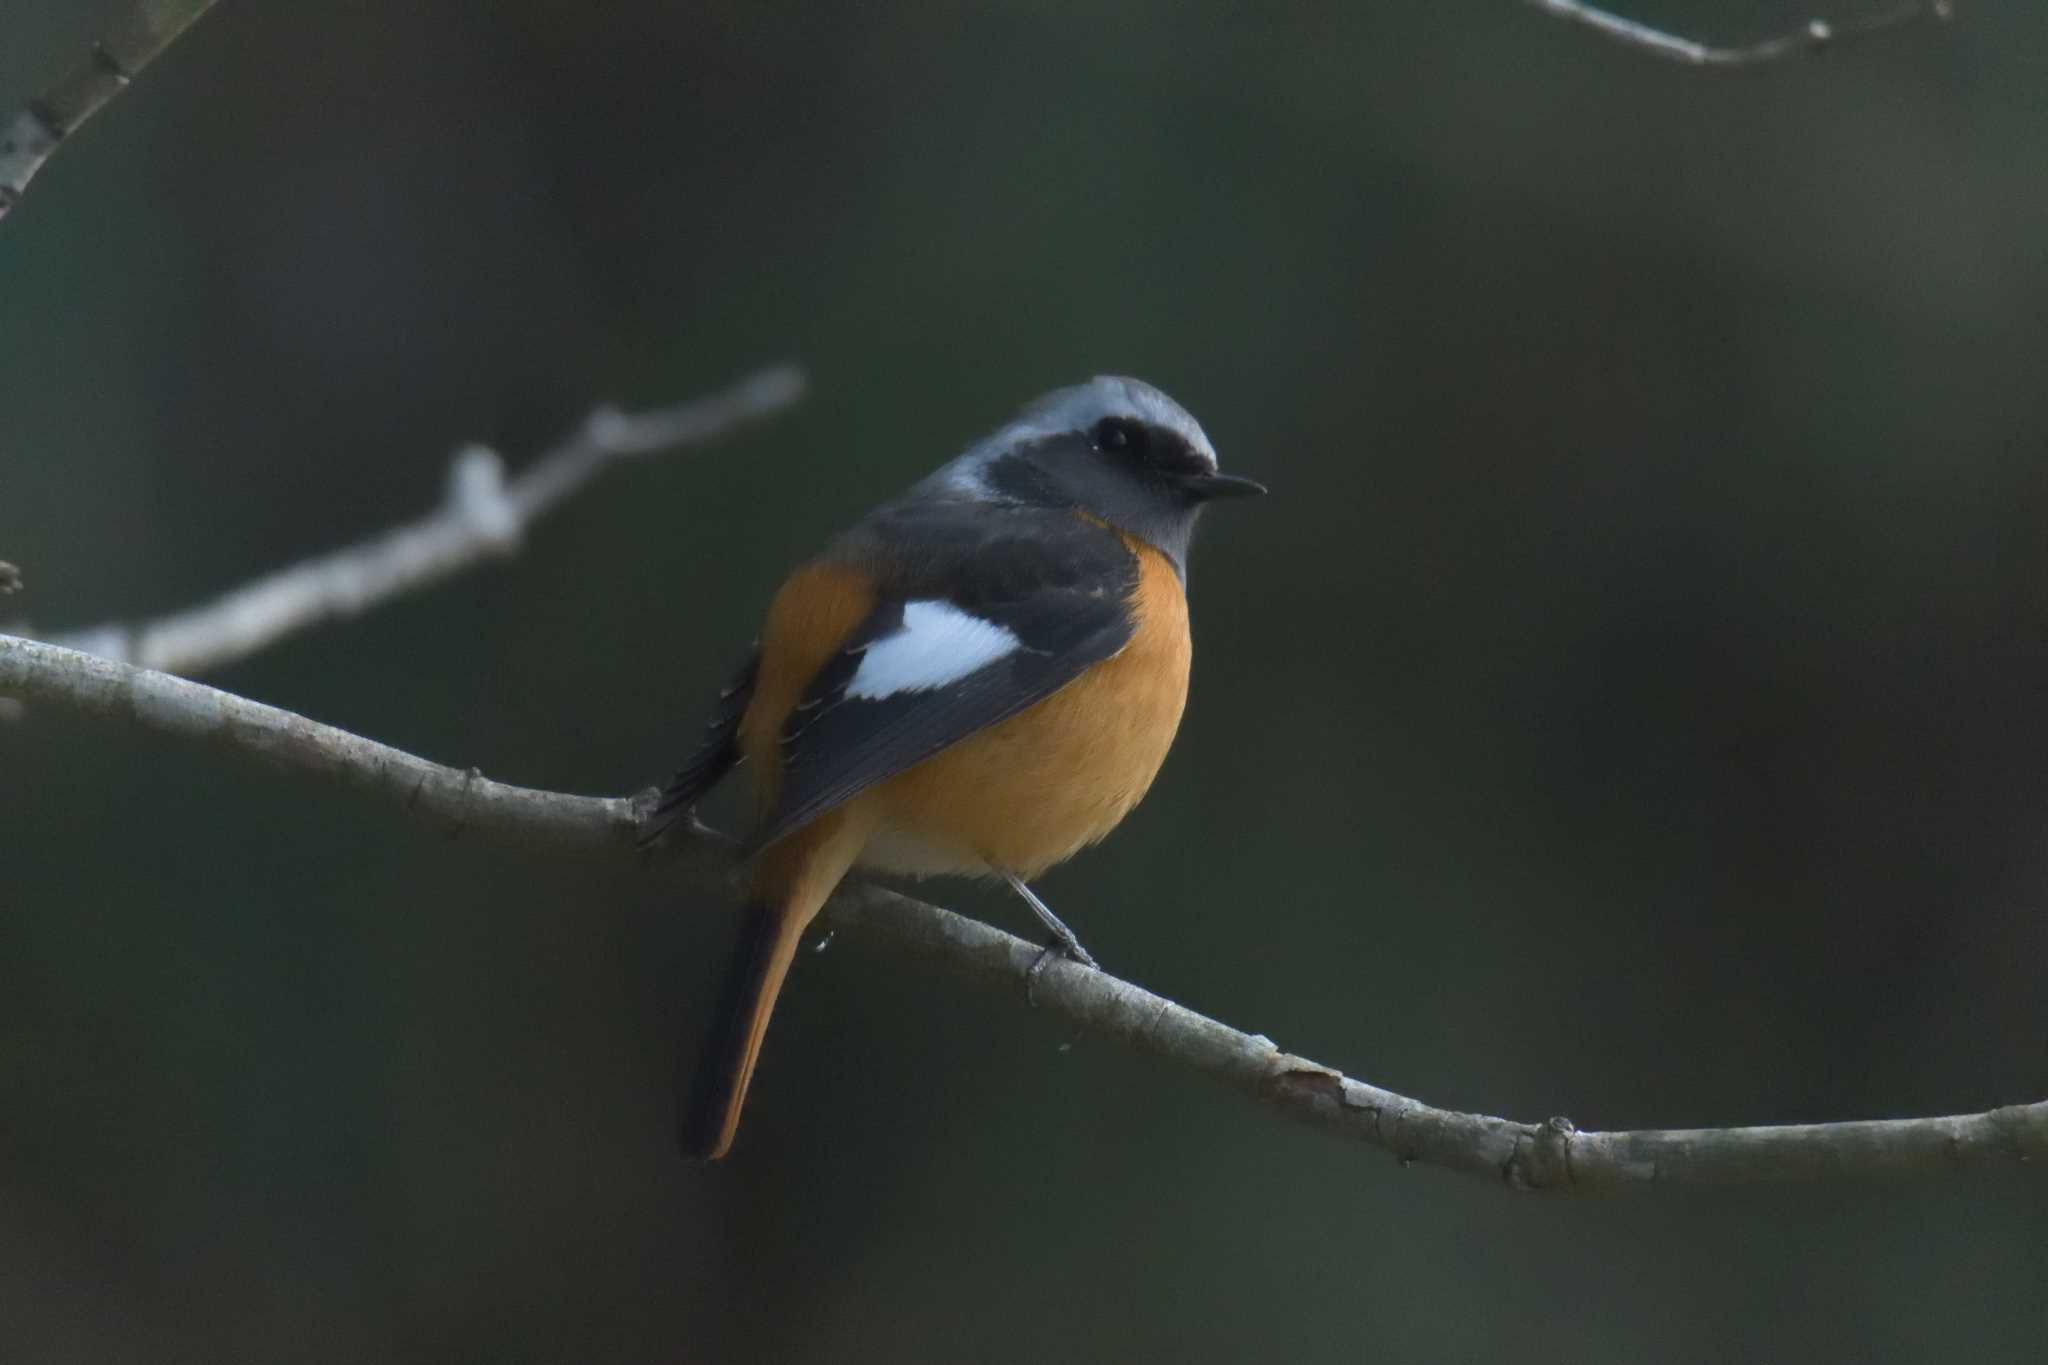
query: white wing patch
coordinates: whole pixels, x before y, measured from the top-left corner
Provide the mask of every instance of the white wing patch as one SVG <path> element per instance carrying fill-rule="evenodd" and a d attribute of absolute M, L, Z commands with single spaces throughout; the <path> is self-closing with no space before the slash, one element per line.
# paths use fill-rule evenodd
<path fill-rule="evenodd" d="M 1008 628 L 973 615 L 944 600 L 916 600 L 905 603 L 900 630 L 869 645 L 845 692 L 847 698 L 877 700 L 901 693 L 935 690 L 954 682 L 1022 648 L 1020 639 Z"/>

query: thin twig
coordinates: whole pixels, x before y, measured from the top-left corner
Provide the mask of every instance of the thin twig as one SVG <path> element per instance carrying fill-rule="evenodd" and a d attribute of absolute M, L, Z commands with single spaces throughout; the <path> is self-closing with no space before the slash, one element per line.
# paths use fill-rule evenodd
<path fill-rule="evenodd" d="M 365 542 L 259 579 L 208 604 L 150 622 L 106 625 L 49 637 L 68 647 L 168 672 L 190 674 L 240 660 L 292 633 L 330 619 L 350 616 L 515 549 L 529 526 L 611 465 L 650 453 L 698 445 L 786 409 L 801 397 L 805 383 L 801 370 L 784 364 L 761 371 L 722 392 L 663 409 L 629 415 L 608 408 L 595 411 L 574 434 L 508 483 L 498 454 L 482 446 L 466 447 L 452 461 L 446 498 L 434 514 Z"/>
<path fill-rule="evenodd" d="M 2030 1164 L 2048 1171 L 2048 1101 L 1979 1113 L 1927 1118 L 1726 1129 L 1581 1132 L 1563 1118 L 1535 1124 L 1440 1109 L 1344 1075 L 1104 973 L 1057 959 L 1038 975 L 1033 992 L 1038 1007 L 1072 1025 L 1230 1084 L 1279 1112 L 1416 1162 L 1479 1175 L 1516 1189 L 1585 1191 L 1936 1172 L 1971 1166 Z M 534 790 L 489 781 L 211 687 L 43 643 L 0 635 L 0 692 L 94 717 L 215 743 L 229 751 L 359 789 L 443 832 L 472 834 L 520 847 L 629 858 L 655 797 L 597 798 Z M 849 883 L 828 908 L 831 927 L 865 933 L 907 955 L 998 988 L 1020 1002 L 1039 948 L 1001 931 L 869 883 Z M 686 876 L 701 887 L 725 887 L 735 869 L 733 843 L 698 826 L 674 838 Z"/>
<path fill-rule="evenodd" d="M 68 135 L 127 88 L 132 79 L 218 0 L 139 0 L 89 49 L 89 56 L 41 95 L 24 104 L 0 134 L 0 220 L 14 208 L 32 179 Z M 1589 28 L 1609 38 L 1663 58 L 1692 65 L 1730 67 L 1761 64 L 1808 53 L 1835 42 L 1903 24 L 1924 14 L 1946 20 L 1953 12 L 1952 0 L 1910 0 L 1865 17 L 1839 23 L 1814 18 L 1796 32 L 1740 46 L 1713 46 L 1673 35 L 1576 0 L 1523 0 L 1554 17 Z"/>
<path fill-rule="evenodd" d="M 24 104 L 0 132 L 0 220 L 19 202 L 28 184 L 66 137 L 128 87 L 135 77 L 218 0 L 138 0 L 90 47 L 88 55 L 41 95 Z"/>
<path fill-rule="evenodd" d="M 1905 24 L 1925 16 L 1945 21 L 1953 17 L 1953 0 L 1908 0 L 1847 21 L 1835 22 L 1814 18 L 1797 30 L 1752 43 L 1719 47 L 1684 38 L 1575 0 L 1523 0 L 1527 4 L 1564 21 L 1584 26 L 1610 39 L 1667 60 L 1695 66 L 1730 68 L 1764 64 L 1815 53 L 1833 44 Z"/>

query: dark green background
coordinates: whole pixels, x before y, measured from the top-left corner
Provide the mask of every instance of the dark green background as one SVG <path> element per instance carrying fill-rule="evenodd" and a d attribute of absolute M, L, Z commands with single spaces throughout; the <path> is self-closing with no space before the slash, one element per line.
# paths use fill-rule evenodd
<path fill-rule="evenodd" d="M 601 398 L 664 402 L 786 355 L 811 366 L 814 398 L 771 430 L 612 477 L 539 529 L 524 555 L 230 668 L 221 684 L 437 758 L 529 784 L 617 793 L 663 776 L 786 564 L 1045 388 L 1110 369 L 1161 383 L 1273 497 L 1214 517 L 1193 566 L 1198 662 L 1186 727 L 1155 795 L 1108 845 L 1045 879 L 1046 895 L 1119 973 L 1292 1048 L 1435 1102 L 1601 1127 L 1791 1121 L 1966 1110 L 2048 1096 L 2048 468 L 2048 8 L 1995 4 L 1769 72 L 1697 74 L 1617 49 L 1505 0 L 1353 6 L 518 3 L 228 3 L 58 157 L 0 233 L 0 549 L 31 581 L 9 605 L 48 630 L 171 609 L 423 510 L 465 438 L 526 458 Z M 673 1156 L 671 1074 L 713 995 L 733 920 L 646 873 L 448 841 L 333 790 L 41 709 L 0 734 L 0 1350 L 19 1360 L 2037 1360 L 2048 1335 L 2048 1186 L 2037 1173 L 1572 1201 L 1518 1197 L 1295 1128 L 1204 1082 L 1115 1050 L 842 937 L 794 979 L 735 1158 L 707 1169 Z M 64 67 L 114 5 L 8 0 L 0 24 L 0 98 L 10 105 Z M 1782 3 L 1642 0 L 1638 16 L 1735 38 L 1802 19 Z M 1022 928 L 1001 896 L 937 884 L 933 896 Z"/>

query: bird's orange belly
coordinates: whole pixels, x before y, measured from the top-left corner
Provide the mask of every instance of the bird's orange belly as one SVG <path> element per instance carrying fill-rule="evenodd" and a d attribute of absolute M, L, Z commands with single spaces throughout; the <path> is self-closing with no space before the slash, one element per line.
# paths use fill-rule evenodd
<path fill-rule="evenodd" d="M 864 867 L 909 874 L 1010 872 L 1027 879 L 1106 836 L 1144 796 L 1166 757 L 1184 710 L 1191 657 L 1185 599 L 1171 567 L 1147 547 L 1136 602 L 1139 627 L 1126 648 L 1043 701 L 889 779 L 866 794 L 875 827 L 858 862 Z"/>

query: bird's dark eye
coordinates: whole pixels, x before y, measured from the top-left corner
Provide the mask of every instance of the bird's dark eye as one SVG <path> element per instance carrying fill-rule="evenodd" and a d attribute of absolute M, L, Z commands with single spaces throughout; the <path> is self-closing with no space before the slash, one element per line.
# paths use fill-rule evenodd
<path fill-rule="evenodd" d="M 1144 427 L 1140 424 L 1123 418 L 1110 417 L 1102 419 L 1096 426 L 1094 432 L 1094 442 L 1098 449 L 1108 452 L 1118 452 L 1143 449 L 1146 443 Z"/>

